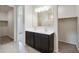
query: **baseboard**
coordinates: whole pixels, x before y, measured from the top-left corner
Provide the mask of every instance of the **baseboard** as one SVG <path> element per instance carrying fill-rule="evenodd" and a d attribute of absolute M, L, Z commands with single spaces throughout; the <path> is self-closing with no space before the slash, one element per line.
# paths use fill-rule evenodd
<path fill-rule="evenodd" d="M 54 53 L 58 53 L 58 51 L 54 50 Z"/>
<path fill-rule="evenodd" d="M 13 40 L 15 40 L 13 38 L 7 35 L 3 35 L 5 36 L 0 36 L 1 37 L 8 37 Z"/>
<path fill-rule="evenodd" d="M 12 37 L 8 35 L 7 36 L 14 40 L 14 37 Z"/>
<path fill-rule="evenodd" d="M 8 36 L 10 39 L 14 40 L 12 37 Z"/>
<path fill-rule="evenodd" d="M 9 35 L 0 35 L 0 37 L 4 37 Z"/>
<path fill-rule="evenodd" d="M 74 45 L 76 45 L 76 43 L 67 42 L 65 41 L 59 40 L 59 42 L 62 42 Z"/>

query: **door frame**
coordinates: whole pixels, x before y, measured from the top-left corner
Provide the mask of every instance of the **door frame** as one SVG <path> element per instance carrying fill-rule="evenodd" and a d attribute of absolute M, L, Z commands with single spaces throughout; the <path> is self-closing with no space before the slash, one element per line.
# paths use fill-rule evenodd
<path fill-rule="evenodd" d="M 16 18 L 17 13 L 16 8 L 16 4 L 14 7 L 14 42 L 17 42 L 17 16 Z"/>

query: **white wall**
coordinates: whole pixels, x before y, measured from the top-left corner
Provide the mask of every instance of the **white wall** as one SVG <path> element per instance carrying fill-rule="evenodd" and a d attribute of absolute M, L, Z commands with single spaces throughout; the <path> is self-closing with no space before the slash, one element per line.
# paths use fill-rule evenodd
<path fill-rule="evenodd" d="M 33 27 L 37 27 L 38 26 L 38 22 L 37 18 L 38 20 L 37 13 L 35 11 L 33 6 L 32 5 L 33 10 L 32 8 L 32 25 Z"/>
<path fill-rule="evenodd" d="M 57 7 L 56 5 L 52 7 L 55 9 L 51 10 L 54 12 L 54 32 L 55 30 L 54 39 L 54 51 L 57 52 L 58 52 L 58 5 Z"/>
<path fill-rule="evenodd" d="M 76 14 L 78 18 L 77 23 L 77 45 L 76 45 L 79 52 L 79 5 L 77 5 L 76 8 Z"/>
<path fill-rule="evenodd" d="M 58 8 L 58 18 L 63 18 L 72 17 L 76 17 L 76 6 L 74 5 L 59 5 Z"/>
<path fill-rule="evenodd" d="M 24 6 L 22 5 L 18 6 L 15 7 L 17 7 L 16 12 L 17 10 L 16 14 L 17 12 L 16 16 L 16 20 L 17 20 L 16 24 L 17 28 L 16 31 L 17 29 L 17 43 L 21 43 L 21 44 L 25 45 L 25 30 L 23 29 L 25 29 L 24 25 L 25 27 L 25 23 L 24 20 L 25 22 L 24 18 L 25 16 L 24 15 L 25 11 L 24 10 Z"/>
<path fill-rule="evenodd" d="M 0 36 L 3 36 L 8 35 L 8 26 L 1 26 L 0 29 Z M 0 12 L 0 21 L 8 20 L 8 13 L 6 12 Z"/>
<path fill-rule="evenodd" d="M 12 8 L 8 13 L 8 36 L 12 38 L 13 40 L 14 38 L 14 10 Z"/>
<path fill-rule="evenodd" d="M 5 27 L 0 27 L 0 37 L 3 36 L 9 35 L 8 34 L 8 27 L 4 26 Z"/>
<path fill-rule="evenodd" d="M 16 43 L 17 39 L 17 15 L 16 17 L 17 13 L 17 9 L 15 4 L 14 7 L 14 40 Z"/>
<path fill-rule="evenodd" d="M 25 28 L 30 27 L 36 27 L 37 25 L 37 13 L 34 12 L 34 10 L 33 6 L 25 6 Z"/>
<path fill-rule="evenodd" d="M 0 12 L 0 20 L 5 21 L 3 20 L 8 20 L 8 15 L 7 14 L 9 13 L 5 12 Z"/>

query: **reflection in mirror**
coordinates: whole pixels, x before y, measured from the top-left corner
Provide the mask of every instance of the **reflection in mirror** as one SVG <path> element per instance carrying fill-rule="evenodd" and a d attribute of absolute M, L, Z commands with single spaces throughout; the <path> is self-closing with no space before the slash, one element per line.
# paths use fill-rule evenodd
<path fill-rule="evenodd" d="M 53 10 L 52 6 L 41 6 L 36 8 L 35 9 L 36 14 L 37 12 L 38 25 L 39 26 L 53 26 Z"/>

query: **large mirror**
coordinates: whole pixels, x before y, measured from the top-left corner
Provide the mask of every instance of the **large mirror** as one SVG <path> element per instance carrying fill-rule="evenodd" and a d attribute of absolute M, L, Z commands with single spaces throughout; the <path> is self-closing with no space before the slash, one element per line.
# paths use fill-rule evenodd
<path fill-rule="evenodd" d="M 53 7 L 51 6 L 37 6 L 35 9 L 35 11 L 37 14 L 38 26 L 53 26 L 53 13 L 54 15 L 53 11 Z"/>
<path fill-rule="evenodd" d="M 33 30 L 37 31 L 34 29 L 38 29 L 43 30 L 41 29 L 45 30 L 51 28 L 53 29 L 54 21 L 54 7 L 50 5 L 45 6 L 47 5 L 29 5 L 31 6 L 26 6 L 25 11 L 26 16 L 25 17 L 25 26 L 26 30 Z"/>

